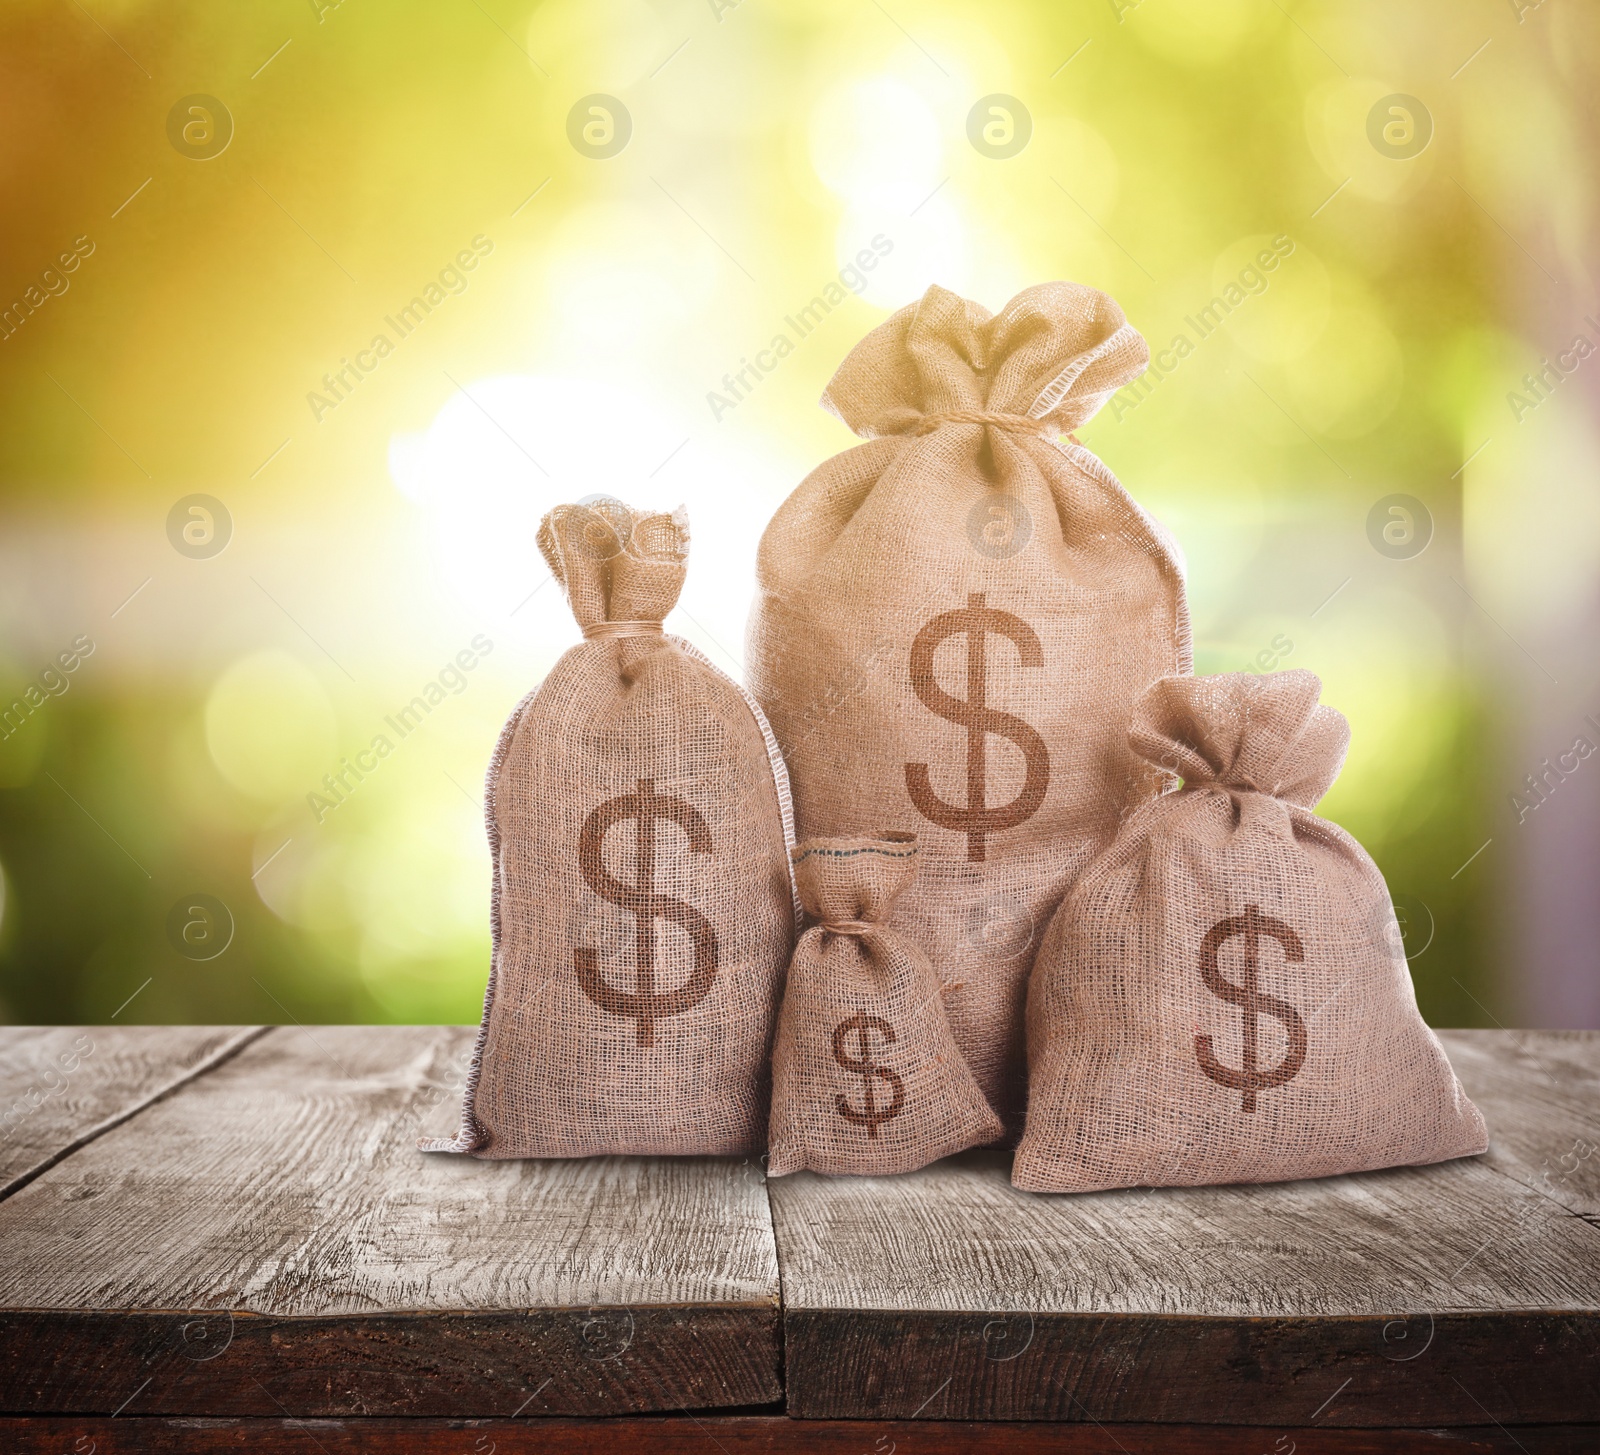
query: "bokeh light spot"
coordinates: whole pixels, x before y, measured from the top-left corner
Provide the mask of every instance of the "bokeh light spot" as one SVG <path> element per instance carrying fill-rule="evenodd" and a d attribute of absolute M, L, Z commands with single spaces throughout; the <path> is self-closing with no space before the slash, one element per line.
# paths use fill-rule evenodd
<path fill-rule="evenodd" d="M 212 687 L 205 706 L 206 745 L 216 768 L 233 787 L 254 800 L 269 804 L 311 791 L 336 758 L 336 717 L 327 695 L 315 674 L 290 653 L 275 649 L 253 653 L 230 666 Z"/>

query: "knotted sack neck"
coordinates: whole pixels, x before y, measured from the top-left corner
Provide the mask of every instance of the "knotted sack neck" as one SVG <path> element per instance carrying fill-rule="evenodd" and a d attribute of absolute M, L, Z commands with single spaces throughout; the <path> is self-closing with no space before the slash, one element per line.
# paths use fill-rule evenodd
<path fill-rule="evenodd" d="M 820 928 L 829 933 L 855 937 L 860 937 L 882 928 L 878 923 L 856 920 L 844 920 L 840 921 L 821 921 Z"/>
<path fill-rule="evenodd" d="M 1054 428 L 1048 421 L 1031 416 L 1004 412 L 961 410 L 939 413 L 925 414 L 916 419 L 904 433 L 914 436 L 924 435 L 947 423 L 988 425 L 1009 432 L 1048 439 Z"/>
<path fill-rule="evenodd" d="M 1235 768 L 1223 773 L 1213 774 L 1201 774 L 1181 773 L 1184 789 L 1208 789 L 1232 794 L 1255 793 L 1276 796 L 1279 787 L 1275 784 L 1260 784 Z"/>
<path fill-rule="evenodd" d="M 1226 793 L 1236 799 L 1277 799 L 1304 809 L 1313 808 L 1336 779 L 1348 746 L 1350 728 L 1341 713 L 1318 703 L 1321 684 L 1315 675 L 1301 668 L 1258 676 L 1233 672 L 1206 677 L 1170 676 L 1154 682 L 1135 703 L 1128 734 L 1129 746 L 1137 756 L 1181 778 L 1184 792 Z"/>
<path fill-rule="evenodd" d="M 660 637 L 664 635 L 663 624 L 658 621 L 623 620 L 594 622 L 582 629 L 585 640 L 619 639 L 645 637 Z"/>

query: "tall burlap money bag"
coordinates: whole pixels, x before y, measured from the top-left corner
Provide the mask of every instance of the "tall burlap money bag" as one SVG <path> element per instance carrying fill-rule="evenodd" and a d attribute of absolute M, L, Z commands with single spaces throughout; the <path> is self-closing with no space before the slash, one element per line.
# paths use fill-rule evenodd
<path fill-rule="evenodd" d="M 815 839 L 798 844 L 792 854 L 802 906 L 818 922 L 802 934 L 791 961 L 773 1053 L 773 1091 L 768 1172 L 774 1176 L 804 1169 L 830 1174 L 884 1175 L 908 1172 L 967 1147 L 995 1140 L 1002 1129 L 954 1044 L 946 1016 L 942 987 L 925 955 L 889 921 L 891 908 L 916 875 L 918 850 L 915 834 L 890 832 L 855 838 Z"/>
<path fill-rule="evenodd" d="M 456 1139 L 425 1146 L 487 1157 L 572 1157 L 597 1154 L 749 1154 L 765 1144 L 771 1036 L 796 919 L 788 862 L 788 787 L 760 709 L 691 646 L 661 629 L 684 581 L 689 532 L 685 515 L 643 514 L 613 503 L 605 507 L 561 506 L 545 517 L 538 543 L 585 633 L 510 716 L 489 767 L 486 810 L 493 860 L 493 955 L 484 1016 Z"/>
<path fill-rule="evenodd" d="M 1160 681 L 1137 704 L 1128 738 L 1137 753 L 1182 777 L 1182 788 L 1132 812 L 1111 847 L 1082 874 L 1050 925 L 1035 966 L 1028 1005 L 1031 1096 L 1012 1181 L 1033 1191 L 1086 1191 L 1125 1186 L 1277 1181 L 1449 1159 L 1486 1150 L 1486 1128 L 1419 1012 L 1386 884 L 1372 860 L 1348 833 L 1311 812 L 1341 769 L 1350 730 L 1342 715 L 1318 702 L 1320 682 L 1297 669 L 1259 678 L 1243 673 Z"/>
<path fill-rule="evenodd" d="M 1075 874 L 1110 836 L 1128 796 L 1154 791 L 1157 779 L 1128 753 L 1124 728 L 1133 698 L 1157 677 L 1190 670 L 1189 628 L 1180 566 L 1165 536 L 1089 449 L 1054 437 L 1087 422 L 1113 391 L 1145 370 L 1147 346 L 1110 298 L 1088 287 L 1053 282 L 1023 291 L 997 316 L 936 286 L 863 338 L 838 370 L 822 402 L 869 442 L 834 457 L 811 474 L 777 512 L 762 540 L 747 656 L 748 680 L 769 717 L 791 772 L 800 835 L 849 835 L 889 821 L 921 833 L 923 868 L 896 911 L 908 939 L 926 948 L 942 980 L 962 986 L 946 998 L 955 1039 L 991 1105 L 1017 1125 L 1025 1088 L 1023 1017 L 1026 980 L 1038 934 Z"/>

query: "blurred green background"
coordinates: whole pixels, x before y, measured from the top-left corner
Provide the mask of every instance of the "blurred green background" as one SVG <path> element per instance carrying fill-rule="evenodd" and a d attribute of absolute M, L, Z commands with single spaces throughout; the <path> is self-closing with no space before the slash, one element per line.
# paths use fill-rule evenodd
<path fill-rule="evenodd" d="M 1600 491 L 1596 487 L 1596 15 L 1570 0 L 1311 4 L 1262 0 L 839 4 L 831 0 L 277 0 L 226 9 L 189 0 L 12 0 L 3 29 L 3 479 L 0 1017 L 16 1021 L 475 1020 L 486 980 L 488 881 L 480 782 L 501 721 L 578 634 L 533 545 L 543 510 L 594 491 L 690 511 L 696 547 L 676 628 L 736 672 L 760 528 L 803 473 L 853 440 L 815 401 L 853 341 L 935 281 L 997 309 L 1028 283 L 1068 277 L 1109 291 L 1168 363 L 1119 397 L 1081 434 L 1186 551 L 1200 671 L 1307 666 L 1354 725 L 1351 759 L 1323 810 L 1362 839 L 1391 880 L 1424 1013 L 1436 1024 L 1600 1024 L 1600 770 L 1576 744 L 1599 744 Z M 837 306 L 731 410 L 709 398 L 831 283 Z M 862 288 L 840 270 L 875 236 L 893 245 Z M 1276 238 L 1284 258 L 1270 274 L 1248 266 Z"/>

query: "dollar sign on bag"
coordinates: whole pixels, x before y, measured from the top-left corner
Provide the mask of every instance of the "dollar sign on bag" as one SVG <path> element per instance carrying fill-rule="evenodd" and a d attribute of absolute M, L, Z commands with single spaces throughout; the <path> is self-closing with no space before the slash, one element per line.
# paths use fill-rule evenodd
<path fill-rule="evenodd" d="M 1238 1070 L 1222 1065 L 1215 1056 L 1210 1035 L 1197 1035 L 1195 1041 L 1197 1060 L 1204 1073 L 1219 1084 L 1242 1092 L 1242 1112 L 1255 1112 L 1257 1091 L 1285 1084 L 1299 1072 L 1307 1054 L 1307 1032 L 1302 1018 L 1289 1003 L 1258 990 L 1260 942 L 1264 935 L 1280 942 L 1286 962 L 1303 963 L 1305 954 L 1300 938 L 1286 923 L 1264 914 L 1252 903 L 1243 915 L 1222 919 L 1208 931 L 1201 944 L 1199 960 L 1202 978 L 1210 991 L 1223 1000 L 1240 1008 L 1242 1019 L 1242 1066 Z M 1257 1017 L 1264 1013 L 1280 1021 L 1288 1036 L 1288 1050 L 1278 1066 L 1263 1071 L 1257 1064 Z M 1218 952 L 1228 940 L 1242 936 L 1244 941 L 1243 985 L 1237 985 L 1223 977 L 1218 967 Z"/>
<path fill-rule="evenodd" d="M 713 926 L 695 907 L 655 890 L 656 822 L 669 820 L 685 832 L 692 853 L 711 854 L 711 834 L 702 816 L 685 800 L 656 792 L 653 778 L 640 778 L 635 791 L 603 802 L 587 816 L 579 836 L 579 865 L 584 878 L 597 895 L 636 914 L 635 990 L 622 991 L 605 980 L 596 950 L 583 946 L 574 949 L 579 985 L 589 1000 L 604 1011 L 637 1020 L 637 1044 L 642 1047 L 653 1046 L 657 1019 L 680 1014 L 698 1004 L 710 990 L 718 970 L 718 946 Z M 687 980 L 675 989 L 664 991 L 656 987 L 656 920 L 675 923 L 689 935 L 693 946 L 693 971 Z M 622 883 L 605 868 L 603 853 L 605 836 L 615 824 L 630 820 L 636 823 L 634 884 Z"/>
<path fill-rule="evenodd" d="M 833 1058 L 844 1069 L 862 1076 L 864 1109 L 857 1110 L 843 1093 L 836 1094 L 836 1108 L 840 1116 L 854 1125 L 866 1127 L 868 1138 L 877 1139 L 879 1125 L 898 1116 L 904 1107 L 905 1091 L 903 1079 L 891 1068 L 876 1063 L 871 1033 L 881 1034 L 886 1045 L 895 1043 L 897 1036 L 891 1025 L 880 1017 L 858 1013 L 841 1022 L 832 1033 Z M 892 1089 L 889 1105 L 880 1108 L 876 1102 L 874 1082 L 881 1080 Z M 851 1057 L 845 1045 L 851 1031 L 856 1033 L 858 1054 Z"/>
<path fill-rule="evenodd" d="M 1033 728 L 1016 716 L 987 706 L 988 672 L 987 638 L 992 635 L 1008 638 L 1015 646 L 1022 667 L 1043 666 L 1042 646 L 1032 629 L 1016 615 L 986 606 L 986 593 L 971 593 L 965 608 L 948 611 L 928 621 L 915 636 L 910 653 L 910 679 L 918 698 L 931 712 L 968 730 L 965 806 L 946 804 L 934 791 L 926 762 L 905 764 L 907 790 L 916 809 L 934 825 L 967 833 L 967 860 L 984 862 L 988 834 L 1015 827 L 1033 815 L 1043 802 L 1050 778 L 1050 760 L 1045 742 Z M 1006 737 L 1022 751 L 1026 777 L 1019 793 L 1008 805 L 986 805 L 987 733 Z M 935 652 L 943 639 L 963 632 L 967 641 L 966 699 L 950 696 L 939 686 L 934 673 Z"/>

